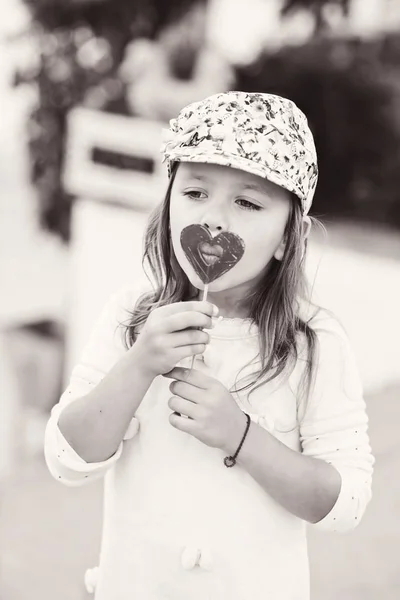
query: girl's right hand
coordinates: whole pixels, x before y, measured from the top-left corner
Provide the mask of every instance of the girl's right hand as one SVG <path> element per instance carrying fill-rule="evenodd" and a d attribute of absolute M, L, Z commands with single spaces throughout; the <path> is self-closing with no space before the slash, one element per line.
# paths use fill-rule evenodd
<path fill-rule="evenodd" d="M 137 357 L 142 369 L 152 377 L 166 373 L 174 368 L 184 358 L 203 353 L 209 341 L 209 335 L 200 328 L 211 329 L 213 325 L 211 317 L 218 315 L 218 308 L 206 301 L 188 301 L 174 303 L 154 309 L 150 314 L 132 349 Z"/>

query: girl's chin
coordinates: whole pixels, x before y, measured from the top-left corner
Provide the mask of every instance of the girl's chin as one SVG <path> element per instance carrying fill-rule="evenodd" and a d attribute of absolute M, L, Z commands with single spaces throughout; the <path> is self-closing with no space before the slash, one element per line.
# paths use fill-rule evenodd
<path fill-rule="evenodd" d="M 220 277 L 216 279 L 208 284 L 208 291 L 216 293 L 224 291 L 238 285 L 237 282 L 229 281 L 230 272 L 226 272 Z M 197 289 L 201 292 L 203 292 L 205 288 L 205 284 L 190 264 L 184 263 L 180 265 L 193 287 Z"/>
<path fill-rule="evenodd" d="M 208 292 L 220 292 L 228 289 L 227 284 L 223 282 L 224 276 L 213 281 L 208 284 Z M 203 292 L 205 288 L 205 285 L 197 274 L 195 274 L 189 278 L 193 286 L 201 292 Z"/>

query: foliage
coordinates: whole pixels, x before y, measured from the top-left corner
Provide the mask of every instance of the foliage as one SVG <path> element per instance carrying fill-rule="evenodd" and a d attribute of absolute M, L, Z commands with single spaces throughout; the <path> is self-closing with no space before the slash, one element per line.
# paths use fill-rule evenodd
<path fill-rule="evenodd" d="M 74 106 L 82 104 L 93 108 L 125 114 L 128 110 L 125 97 L 125 87 L 118 73 L 127 44 L 140 37 L 154 39 L 165 26 L 180 18 L 193 5 L 203 0 L 174 0 L 167 2 L 160 0 L 64 0 L 24 0 L 32 15 L 31 36 L 37 49 L 38 61 L 15 75 L 15 85 L 30 84 L 34 86 L 38 95 L 37 105 L 30 116 L 28 125 L 29 147 L 31 162 L 31 178 L 37 189 L 39 198 L 41 224 L 67 241 L 70 235 L 69 229 L 71 200 L 63 188 L 61 178 L 65 153 L 66 115 Z M 181 70 L 187 72 L 190 68 L 183 53 L 175 57 L 174 67 L 178 77 Z M 181 57 L 185 60 L 184 68 L 180 67 Z"/>
<path fill-rule="evenodd" d="M 298 10 L 306 10 L 312 14 L 314 18 L 314 35 L 318 36 L 324 33 L 329 29 L 326 17 L 326 10 L 332 7 L 339 7 L 344 15 L 348 15 L 350 4 L 350 0 L 284 0 L 281 10 L 281 15 L 285 17 Z"/>
<path fill-rule="evenodd" d="M 288 47 L 265 53 L 252 65 L 237 69 L 234 89 L 274 92 L 292 98 L 308 116 L 316 138 L 320 167 L 320 178 L 314 208 L 319 214 L 386 222 L 400 226 L 399 105 L 400 35 L 391 34 L 376 40 L 338 39 L 323 35 L 326 6 L 338 5 L 346 13 L 349 0 L 286 0 L 282 6 L 283 16 L 300 8 L 310 10 L 315 18 L 316 37 L 302 47 Z M 178 79 L 190 79 L 198 42 L 189 27 L 171 29 L 189 9 L 206 0 L 78 0 L 24 0 L 32 14 L 31 34 L 37 49 L 32 65 L 16 73 L 15 84 L 28 83 L 37 90 L 38 102 L 29 118 L 28 131 L 32 180 L 38 192 L 42 225 L 68 242 L 71 200 L 63 188 L 61 178 L 65 154 L 66 116 L 75 105 L 83 105 L 96 109 L 127 114 L 132 111 L 125 81 L 121 76 L 121 64 L 131 65 L 127 58 L 132 41 L 141 39 L 158 40 L 162 31 L 171 72 Z"/>
<path fill-rule="evenodd" d="M 400 225 L 400 122 L 398 110 L 400 99 L 400 35 L 393 35 L 378 40 L 362 41 L 358 39 L 315 39 L 302 47 L 286 47 L 271 55 L 266 53 L 252 66 L 237 70 L 237 89 L 275 93 L 292 98 L 307 115 L 315 137 L 320 167 L 320 177 L 313 210 L 323 216 L 340 217 Z"/>

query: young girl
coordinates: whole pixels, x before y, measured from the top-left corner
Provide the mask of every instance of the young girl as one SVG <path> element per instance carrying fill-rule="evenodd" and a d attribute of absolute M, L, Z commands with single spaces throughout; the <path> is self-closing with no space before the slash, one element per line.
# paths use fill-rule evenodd
<path fill-rule="evenodd" d="M 155 280 L 153 290 L 131 285 L 116 293 L 106 306 L 58 405 L 54 408 L 46 430 L 45 458 L 52 475 L 65 485 L 80 485 L 105 475 L 104 526 L 95 600 L 306 600 L 310 597 L 306 531 L 307 523 L 323 531 L 351 531 L 360 521 L 371 496 L 371 480 L 374 461 L 369 444 L 365 406 L 355 363 L 344 331 L 328 312 L 312 307 L 305 290 L 303 265 L 310 224 L 309 212 L 317 180 L 317 161 L 313 139 L 305 117 L 292 101 L 268 94 L 231 92 L 218 94 L 186 107 L 171 124 L 164 150 L 171 180 L 164 200 L 151 217 L 146 234 L 145 255 Z M 233 267 L 208 285 L 208 301 L 202 299 L 204 284 L 179 242 L 183 228 L 195 224 L 205 227 L 213 237 L 227 231 L 243 240 L 244 254 Z M 202 256 L 209 267 L 219 260 L 216 245 Z"/>

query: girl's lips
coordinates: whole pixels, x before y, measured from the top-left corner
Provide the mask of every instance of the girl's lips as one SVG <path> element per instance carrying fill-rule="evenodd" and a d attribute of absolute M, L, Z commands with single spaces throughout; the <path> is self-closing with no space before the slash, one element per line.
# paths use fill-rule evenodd
<path fill-rule="evenodd" d="M 203 242 L 199 247 L 199 251 L 200 251 L 204 261 L 209 266 L 215 264 L 221 258 L 223 254 L 223 248 L 219 245 L 212 245 L 207 242 Z"/>
<path fill-rule="evenodd" d="M 203 242 L 199 247 L 200 252 L 205 256 L 212 256 L 221 258 L 223 254 L 223 248 L 219 245 L 212 245 L 207 242 Z"/>
<path fill-rule="evenodd" d="M 205 263 L 209 266 L 213 265 L 214 264 L 219 261 L 219 257 L 214 254 L 212 254 L 202 253 L 202 256 Z"/>

